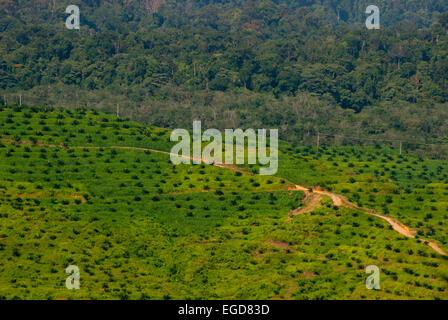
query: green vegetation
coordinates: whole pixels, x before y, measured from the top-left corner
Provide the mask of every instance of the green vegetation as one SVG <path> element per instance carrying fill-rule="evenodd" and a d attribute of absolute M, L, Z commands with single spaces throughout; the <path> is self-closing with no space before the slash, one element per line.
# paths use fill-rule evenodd
<path fill-rule="evenodd" d="M 315 148 L 307 148 L 291 149 L 284 154 L 280 163 L 279 175 L 295 182 L 310 186 L 319 186 L 323 188 L 345 196 L 352 202 L 361 207 L 373 209 L 379 213 L 396 218 L 403 223 L 417 232 L 417 237 L 423 237 L 435 240 L 447 251 L 448 247 L 448 162 L 438 160 L 425 160 L 411 154 L 405 154 L 401 155 L 395 150 L 371 147 L 362 148 L 354 147 L 328 148 L 324 147 L 317 152 Z"/>
<path fill-rule="evenodd" d="M 346 196 L 361 205 L 400 219 L 427 239 L 434 241 L 447 251 L 447 161 L 423 160 L 411 154 L 400 155 L 389 149 L 352 147 L 315 149 L 303 147 L 296 149 L 282 142 L 278 177 L 263 177 L 205 165 L 173 166 L 167 154 L 148 150 L 170 151 L 169 132 L 93 111 L 19 107 L 13 108 L 1 107 L 0 116 L 0 297 L 6 299 L 245 299 L 447 299 L 448 260 L 427 246 L 397 233 L 384 221 L 350 208 L 333 206 L 328 196 L 323 198 L 320 205 L 310 213 L 287 219 L 291 211 L 306 204 L 303 192 L 290 190 L 292 182 L 310 187 L 318 185 Z M 73 291 L 65 289 L 65 267 L 76 264 L 81 270 L 81 289 Z M 378 265 L 381 271 L 381 291 L 366 290 L 365 267 L 369 265 Z"/>
<path fill-rule="evenodd" d="M 448 209 L 448 2 L 444 0 L 376 0 L 223 0 L 80 0 L 81 30 L 65 29 L 65 9 L 72 1 L 0 1 L 0 299 L 444 299 L 448 299 Z M 276 128 L 280 129 L 279 170 L 277 176 L 256 176 L 259 166 L 173 165 L 170 160 L 170 131 L 175 128 L 191 129 L 192 120 L 201 120 L 204 128 Z M 366 6 L 376 3 L 381 11 L 381 30 L 366 30 Z M 366 290 L 366 266 L 375 265 L 380 268 L 381 290 Z M 81 290 L 66 290 L 67 266 L 78 265 L 81 273 Z"/>
<path fill-rule="evenodd" d="M 23 102 L 34 105 L 93 107 L 111 113 L 119 103 L 122 114 L 135 120 L 160 127 L 187 127 L 195 118 L 220 129 L 232 127 L 281 127 L 283 139 L 299 144 L 308 143 L 314 139 L 318 128 L 328 134 L 344 134 L 357 137 L 370 136 L 379 140 L 396 139 L 421 143 L 443 143 L 447 138 L 448 23 L 447 2 L 443 0 L 422 1 L 418 0 L 376 1 L 381 10 L 382 30 L 367 31 L 364 24 L 369 1 L 299 0 L 270 1 L 246 0 L 178 1 L 170 0 L 120 1 L 78 1 L 81 8 L 81 31 L 68 31 L 64 25 L 64 13 L 69 1 L 0 1 L 0 36 L 0 102 L 15 105 L 22 95 Z M 436 148 L 432 153 L 447 156 L 447 148 Z M 415 150 L 423 147 L 409 142 L 405 148 Z M 354 140 L 349 144 L 362 144 L 366 141 Z"/>

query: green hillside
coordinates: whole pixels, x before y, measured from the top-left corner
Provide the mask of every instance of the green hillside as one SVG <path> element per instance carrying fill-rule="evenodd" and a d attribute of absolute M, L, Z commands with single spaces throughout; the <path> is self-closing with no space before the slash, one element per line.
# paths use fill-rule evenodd
<path fill-rule="evenodd" d="M 370 2 L 363 0 L 277 0 L 221 0 L 205 1 L 189 0 L 77 1 L 81 11 L 81 28 L 78 32 L 65 27 L 65 9 L 71 1 L 18 1 L 2 0 L 0 5 L 0 102 L 11 106 L 22 102 L 31 105 L 95 108 L 102 111 L 114 112 L 118 103 L 122 115 L 146 124 L 169 128 L 183 127 L 198 118 L 214 127 L 272 127 L 281 128 L 283 138 L 298 145 L 311 144 L 318 130 L 329 135 L 340 134 L 365 138 L 330 144 L 366 145 L 371 138 L 384 144 L 397 140 L 406 141 L 406 148 L 432 155 L 448 157 L 447 147 L 431 148 L 423 144 L 441 144 L 447 141 L 448 18 L 447 2 L 443 0 L 420 1 L 414 0 L 375 1 L 381 12 L 381 30 L 367 30 L 365 26 L 366 9 Z"/>
<path fill-rule="evenodd" d="M 161 152 L 170 150 L 169 131 L 144 125 L 94 111 L 20 107 L 1 107 L 0 116 L 0 297 L 6 299 L 348 299 L 448 299 L 448 259 L 420 241 L 435 242 L 443 251 L 448 252 L 447 224 L 448 162 L 422 159 L 411 154 L 400 155 L 394 150 L 369 147 L 313 148 L 293 148 L 286 143 L 281 144 L 279 177 L 265 177 L 251 174 L 258 166 L 236 169 L 204 165 L 172 165 L 168 154 Z M 308 199 L 319 195 L 317 186 L 347 197 L 348 201 L 396 219 L 416 232 L 415 240 L 399 234 L 385 220 L 348 205 L 336 206 L 328 196 L 320 196 L 318 203 L 310 207 Z M 364 268 L 376 264 L 381 270 L 381 291 L 366 290 Z M 65 289 L 66 268 L 76 264 L 81 270 L 81 289 L 72 291 Z M 298 190 L 294 184 L 316 189 L 313 193 Z"/>

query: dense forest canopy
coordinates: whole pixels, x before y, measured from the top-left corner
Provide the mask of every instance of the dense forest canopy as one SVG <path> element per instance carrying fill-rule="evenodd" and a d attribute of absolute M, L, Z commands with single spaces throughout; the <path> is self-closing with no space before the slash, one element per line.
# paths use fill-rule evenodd
<path fill-rule="evenodd" d="M 223 126 L 228 123 L 244 126 L 257 125 L 281 126 L 285 133 L 285 138 L 294 141 L 305 132 L 315 131 L 316 126 L 325 125 L 324 117 L 338 115 L 345 125 L 326 124 L 330 132 L 350 132 L 347 123 L 367 134 L 383 134 L 408 138 L 419 136 L 439 141 L 446 138 L 446 105 L 448 98 L 448 3 L 443 0 L 419 1 L 415 0 L 375 1 L 381 11 L 381 30 L 367 30 L 365 26 L 366 8 L 373 1 L 355 0 L 298 0 L 271 1 L 233 0 L 226 1 L 186 0 L 57 1 L 53 0 L 23 1 L 0 0 L 0 84 L 4 101 L 11 92 L 30 96 L 25 102 L 67 106 L 95 106 L 101 109 L 114 109 L 117 102 L 122 105 L 122 112 L 144 121 L 163 126 L 183 125 L 186 118 L 202 117 L 209 120 L 210 125 Z M 77 31 L 65 29 L 66 8 L 70 3 L 79 5 L 81 12 L 81 29 Z M 309 117 L 306 124 L 293 105 L 307 100 L 308 108 L 318 112 L 316 117 Z M 392 119 L 379 113 L 386 106 L 401 109 L 404 114 Z M 388 122 L 385 127 L 363 123 L 367 117 Z M 343 110 L 367 114 L 354 118 Z M 422 107 L 422 116 L 408 112 Z M 434 113 L 438 123 L 431 123 L 430 113 Z M 331 105 L 325 116 L 318 111 Z M 174 115 L 187 108 L 182 117 Z M 175 118 L 166 119 L 168 113 Z"/>

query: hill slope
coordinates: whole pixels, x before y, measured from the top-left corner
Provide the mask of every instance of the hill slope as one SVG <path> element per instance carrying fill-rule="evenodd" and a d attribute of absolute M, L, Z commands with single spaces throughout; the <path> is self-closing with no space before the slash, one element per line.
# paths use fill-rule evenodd
<path fill-rule="evenodd" d="M 282 128 L 283 138 L 296 143 L 310 143 L 316 131 L 382 140 L 400 139 L 408 142 L 409 148 L 420 148 L 414 143 L 441 143 L 446 141 L 448 58 L 447 22 L 448 18 L 446 1 L 378 1 L 382 13 L 383 29 L 368 31 L 364 25 L 367 1 L 145 1 L 115 1 L 81 1 L 81 31 L 70 31 L 65 28 L 65 8 L 68 3 L 51 1 L 1 1 L 0 34 L 0 102 L 14 105 L 21 98 L 24 103 L 35 105 L 94 107 L 111 113 L 119 103 L 122 115 L 150 124 L 165 127 L 183 127 L 197 117 L 214 127 L 257 126 Z M 433 153 L 447 155 L 447 151 L 434 148 Z M 350 143 L 364 144 L 365 140 Z"/>
<path fill-rule="evenodd" d="M 148 150 L 170 150 L 167 131 L 138 124 L 97 112 L 26 108 L 2 108 L 0 115 L 1 148 L 0 181 L 0 296 L 4 298 L 55 298 L 159 299 L 182 298 L 213 299 L 227 298 L 288 299 L 386 299 L 391 298 L 448 299 L 446 288 L 448 272 L 447 260 L 427 246 L 397 233 L 384 220 L 367 215 L 355 208 L 335 207 L 329 197 L 323 196 L 311 211 L 288 218 L 297 208 L 308 206 L 304 194 L 285 179 L 309 186 L 325 186 L 345 194 L 362 204 L 381 210 L 388 207 L 391 215 L 402 218 L 423 232 L 429 230 L 424 236 L 438 242 L 446 251 L 446 190 L 446 162 L 430 162 L 406 155 L 400 158 L 389 150 L 354 148 L 325 149 L 317 154 L 311 149 L 294 150 L 282 145 L 279 177 L 264 177 L 206 165 L 173 167 L 167 154 Z M 401 166 L 406 163 L 422 177 L 411 180 L 422 187 L 422 203 L 436 208 L 430 218 L 421 212 L 401 208 L 406 201 L 406 192 L 399 191 L 411 182 L 389 171 L 389 165 Z M 381 268 L 382 292 L 365 289 L 365 266 L 374 264 Z M 76 264 L 81 270 L 81 290 L 73 292 L 65 289 L 65 267 Z M 388 157 L 401 163 L 384 162 Z M 362 179 L 371 180 L 366 188 Z M 340 166 L 333 166 L 336 158 Z"/>

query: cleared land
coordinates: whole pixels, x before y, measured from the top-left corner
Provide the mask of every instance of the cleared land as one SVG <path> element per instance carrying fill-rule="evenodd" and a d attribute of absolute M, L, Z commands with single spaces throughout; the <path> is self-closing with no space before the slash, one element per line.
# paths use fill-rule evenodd
<path fill-rule="evenodd" d="M 280 177 L 262 177 L 255 174 L 257 166 L 234 169 L 206 165 L 174 166 L 169 161 L 168 131 L 118 119 L 108 115 L 83 111 L 75 112 L 23 108 L 5 109 L 0 112 L 0 131 L 2 138 L 0 150 L 0 296 L 9 299 L 15 298 L 158 299 L 185 298 L 334 299 L 447 298 L 447 259 L 442 255 L 446 250 L 446 163 L 407 155 L 400 157 L 391 151 L 372 148 L 345 148 L 325 149 L 318 154 L 311 149 L 290 150 L 282 146 Z M 378 264 L 382 273 L 382 291 L 370 291 L 365 288 L 365 266 Z M 81 268 L 81 290 L 74 292 L 65 289 L 65 268 L 72 263 Z M 408 165 L 414 169 L 412 178 L 405 172 L 397 172 Z M 416 210 L 417 202 L 424 209 Z"/>

